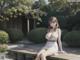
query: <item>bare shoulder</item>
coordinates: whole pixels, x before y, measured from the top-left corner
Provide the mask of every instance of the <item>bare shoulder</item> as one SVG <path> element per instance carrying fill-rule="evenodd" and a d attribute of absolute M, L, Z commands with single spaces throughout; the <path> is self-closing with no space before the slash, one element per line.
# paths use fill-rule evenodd
<path fill-rule="evenodd" d="M 60 28 L 56 29 L 60 32 L 61 32 L 61 29 Z"/>
<path fill-rule="evenodd" d="M 58 33 L 60 33 L 61 35 L 62 32 L 60 28 L 57 29 Z"/>

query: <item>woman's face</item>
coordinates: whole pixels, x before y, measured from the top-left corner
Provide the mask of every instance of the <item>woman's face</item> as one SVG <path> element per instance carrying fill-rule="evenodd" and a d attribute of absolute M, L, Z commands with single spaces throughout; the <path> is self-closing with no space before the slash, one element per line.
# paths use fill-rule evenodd
<path fill-rule="evenodd" d="M 55 28 L 57 23 L 56 24 L 56 20 L 53 20 L 49 22 L 51 28 Z"/>

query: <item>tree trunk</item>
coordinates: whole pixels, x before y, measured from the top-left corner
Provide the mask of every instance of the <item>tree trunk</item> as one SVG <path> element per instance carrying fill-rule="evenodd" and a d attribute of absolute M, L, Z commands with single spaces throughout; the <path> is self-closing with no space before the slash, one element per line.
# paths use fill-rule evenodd
<path fill-rule="evenodd" d="M 31 31 L 30 30 L 29 18 L 28 20 L 27 18 L 27 32 Z"/>
<path fill-rule="evenodd" d="M 34 20 L 33 28 L 35 29 L 36 27 L 36 21 Z"/>

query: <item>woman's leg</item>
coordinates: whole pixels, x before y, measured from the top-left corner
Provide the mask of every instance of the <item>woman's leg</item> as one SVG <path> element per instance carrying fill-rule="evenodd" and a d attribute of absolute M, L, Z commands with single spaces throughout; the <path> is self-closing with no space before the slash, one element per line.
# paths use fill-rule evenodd
<path fill-rule="evenodd" d="M 46 50 L 45 52 L 41 53 L 40 58 L 41 56 L 41 60 L 46 60 L 46 53 L 45 55 Z"/>
<path fill-rule="evenodd" d="M 53 55 L 51 54 L 57 55 L 58 54 L 58 50 L 57 46 L 53 46 L 55 47 L 48 48 L 46 49 L 45 47 L 41 49 L 37 55 L 36 60 L 39 60 L 41 57 L 41 60 L 46 60 L 46 56 Z"/>
<path fill-rule="evenodd" d="M 44 60 L 46 60 L 46 56 L 53 55 L 51 54 L 56 55 L 59 53 L 55 50 L 52 49 L 54 48 L 48 48 L 47 50 L 43 49 L 38 53 L 35 60 L 41 60 L 39 59 Z"/>
<path fill-rule="evenodd" d="M 40 55 L 38 56 L 36 56 L 35 60 L 40 60 Z"/>
<path fill-rule="evenodd" d="M 46 50 L 42 49 L 37 53 L 37 55 L 35 59 L 36 60 L 40 60 L 41 56 L 41 54 Z"/>
<path fill-rule="evenodd" d="M 58 55 L 58 50 L 56 48 L 54 51 L 54 48 L 49 48 L 44 52 L 46 56 L 54 55 Z"/>
<path fill-rule="evenodd" d="M 41 60 L 46 60 L 46 57 L 52 55 L 52 54 L 55 55 L 57 54 L 57 51 L 52 48 L 49 48 L 46 50 L 42 53 L 41 53 L 40 57 L 41 55 Z"/>

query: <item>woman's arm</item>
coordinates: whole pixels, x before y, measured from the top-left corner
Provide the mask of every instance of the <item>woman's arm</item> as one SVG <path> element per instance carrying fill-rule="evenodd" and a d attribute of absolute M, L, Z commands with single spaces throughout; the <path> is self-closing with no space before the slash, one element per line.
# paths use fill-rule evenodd
<path fill-rule="evenodd" d="M 47 40 L 50 40 L 51 34 L 52 33 L 48 32 L 45 37 Z"/>
<path fill-rule="evenodd" d="M 58 33 L 58 39 L 57 43 L 58 41 L 58 46 L 60 51 L 63 51 L 62 47 L 61 36 L 61 30 L 59 28 Z"/>

